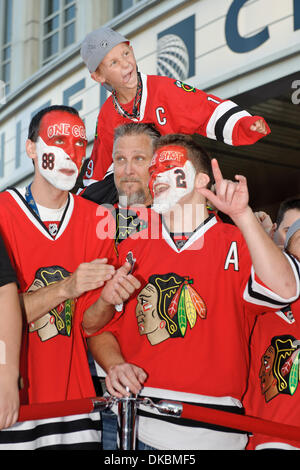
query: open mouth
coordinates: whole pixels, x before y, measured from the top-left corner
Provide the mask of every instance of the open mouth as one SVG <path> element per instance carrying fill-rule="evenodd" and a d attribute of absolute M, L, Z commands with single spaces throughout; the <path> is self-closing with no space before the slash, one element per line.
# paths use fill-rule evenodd
<path fill-rule="evenodd" d="M 127 83 L 131 80 L 132 76 L 132 71 L 133 73 L 132 69 L 130 72 L 123 76 L 123 79 L 124 83 Z"/>

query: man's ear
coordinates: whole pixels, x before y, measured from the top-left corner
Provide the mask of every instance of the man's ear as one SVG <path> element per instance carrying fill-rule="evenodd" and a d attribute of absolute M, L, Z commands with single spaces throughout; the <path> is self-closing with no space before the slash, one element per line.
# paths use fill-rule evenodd
<path fill-rule="evenodd" d="M 200 172 L 196 174 L 195 178 L 195 182 L 194 186 L 196 190 L 206 188 L 208 185 L 210 181 L 210 177 L 206 173 Z"/>
<path fill-rule="evenodd" d="M 26 152 L 29 158 L 30 158 L 33 160 L 35 160 L 37 158 L 36 149 L 36 143 L 29 139 L 27 139 L 26 142 L 25 146 L 26 148 Z"/>

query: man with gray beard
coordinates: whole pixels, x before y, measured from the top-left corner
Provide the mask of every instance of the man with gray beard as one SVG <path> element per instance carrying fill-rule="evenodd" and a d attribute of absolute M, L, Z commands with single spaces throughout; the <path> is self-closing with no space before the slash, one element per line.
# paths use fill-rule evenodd
<path fill-rule="evenodd" d="M 99 204 L 104 204 L 117 205 L 121 197 L 121 207 L 137 205 L 151 205 L 151 197 L 148 186 L 149 175 L 148 170 L 153 153 L 153 146 L 155 142 L 161 135 L 154 125 L 150 124 L 132 122 L 115 128 L 113 150 L 113 163 L 114 170 L 107 173 L 106 177 L 102 180 L 92 184 L 83 190 L 78 192 L 82 197 Z"/>
<path fill-rule="evenodd" d="M 128 207 L 138 205 L 151 206 L 152 199 L 148 185 L 149 179 L 149 168 L 153 154 L 153 145 L 160 135 L 156 128 L 150 124 L 131 123 L 120 126 L 115 130 L 113 151 L 114 173 L 114 180 L 119 196 L 119 205 L 122 207 Z"/>
<path fill-rule="evenodd" d="M 113 151 L 114 172 L 113 176 L 116 189 L 118 202 L 112 208 L 115 215 L 117 228 L 115 237 L 117 245 L 134 231 L 138 231 L 143 222 L 134 209 L 140 206 L 151 206 L 152 202 L 152 197 L 148 186 L 149 178 L 149 168 L 153 155 L 154 144 L 160 136 L 160 134 L 153 125 L 149 124 L 132 122 L 132 123 L 122 125 L 115 129 Z M 117 416 L 110 410 L 106 410 L 101 413 L 103 429 L 102 432 L 103 450 L 114 450 L 117 446 Z M 107 188 L 107 179 L 95 183 L 88 187 L 86 191 L 82 196 L 87 198 L 92 188 L 94 196 L 93 201 L 100 203 L 99 197 L 104 197 L 106 201 L 111 201 L 114 194 L 112 191 L 111 196 L 103 194 L 104 184 Z M 101 382 L 102 386 L 100 393 L 105 393 L 105 372 L 95 363 L 97 376 L 93 378 L 98 390 L 97 383 Z"/>

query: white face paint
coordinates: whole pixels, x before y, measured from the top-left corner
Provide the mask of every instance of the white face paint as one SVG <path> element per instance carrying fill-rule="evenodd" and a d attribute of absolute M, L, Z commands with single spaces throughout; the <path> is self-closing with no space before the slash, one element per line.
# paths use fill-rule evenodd
<path fill-rule="evenodd" d="M 180 201 L 183 197 L 192 192 L 194 187 L 194 183 L 196 172 L 191 162 L 187 161 L 183 167 L 175 167 L 169 170 L 159 173 L 156 178 L 153 185 L 154 196 L 153 205 L 154 210 L 159 213 L 166 213 Z"/>
<path fill-rule="evenodd" d="M 70 191 L 75 185 L 78 175 L 78 169 L 75 163 L 74 163 L 63 149 L 56 146 L 48 146 L 41 137 L 38 137 L 36 144 L 36 148 L 38 167 L 41 174 L 49 183 L 58 189 L 65 191 Z"/>

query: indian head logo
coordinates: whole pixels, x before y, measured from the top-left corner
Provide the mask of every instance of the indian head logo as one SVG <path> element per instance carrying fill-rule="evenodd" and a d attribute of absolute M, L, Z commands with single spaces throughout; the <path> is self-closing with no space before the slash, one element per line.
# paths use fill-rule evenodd
<path fill-rule="evenodd" d="M 69 337 L 71 336 L 73 317 L 75 308 L 75 300 L 71 299 L 62 303 L 37 320 L 29 324 L 29 332 L 32 333 L 37 332 L 38 335 L 42 342 L 46 341 L 58 335 L 61 335 Z M 53 284 L 70 276 L 70 273 L 62 267 L 58 266 L 50 266 L 41 268 L 36 272 L 34 281 L 27 291 L 29 292 L 34 291 L 40 288 Z"/>
<path fill-rule="evenodd" d="M 284 336 L 273 337 L 261 360 L 261 366 L 259 376 L 261 383 L 261 390 L 265 397 L 266 402 L 268 402 L 275 397 L 280 394 L 294 395 L 297 389 L 299 381 L 299 369 L 300 341 L 289 335 L 282 335 Z"/>
<path fill-rule="evenodd" d="M 188 327 L 193 328 L 199 318 L 205 320 L 207 311 L 205 303 L 196 290 L 192 287 L 193 281 L 187 277 L 182 277 L 174 273 L 170 273 L 162 275 L 151 275 L 145 287 L 142 289 L 137 298 L 136 315 L 140 335 L 146 335 L 151 345 L 155 345 L 170 338 L 185 337 Z"/>

